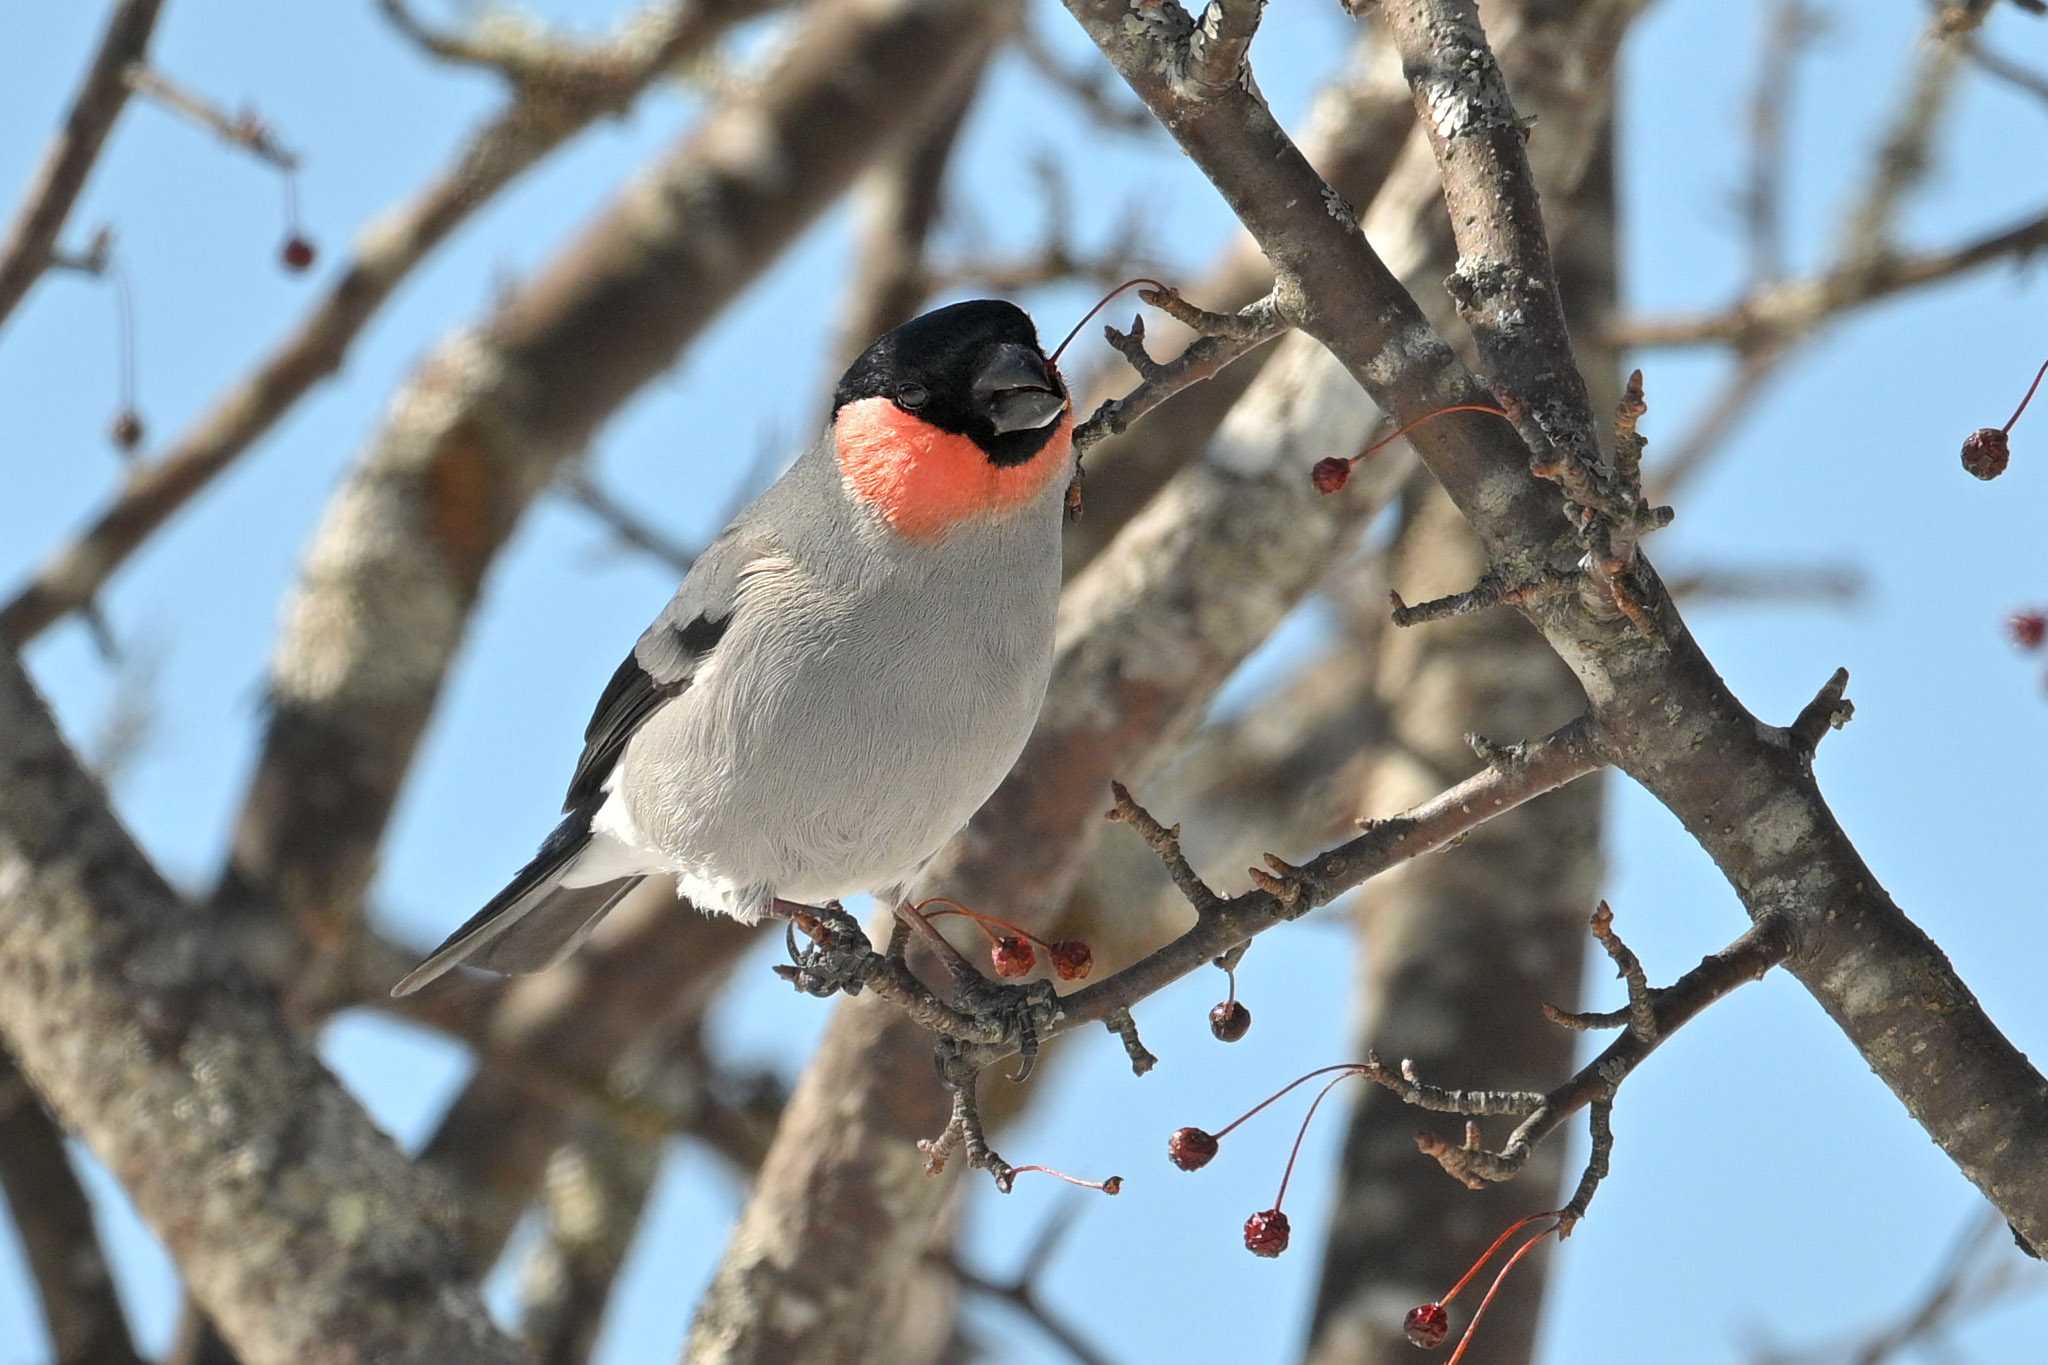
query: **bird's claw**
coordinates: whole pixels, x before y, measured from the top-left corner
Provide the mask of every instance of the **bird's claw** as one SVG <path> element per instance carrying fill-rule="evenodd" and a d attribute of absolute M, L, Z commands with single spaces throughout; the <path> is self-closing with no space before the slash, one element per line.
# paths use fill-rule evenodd
<path fill-rule="evenodd" d="M 1027 1080 L 1034 1070 L 1041 1040 L 1064 1015 L 1059 997 L 1049 981 L 1040 980 L 1016 985 L 996 982 L 977 975 L 973 981 L 962 986 L 957 1001 L 964 1012 L 1000 1020 L 1017 1042 L 1020 1066 L 1010 1078 L 1014 1083 Z"/>
<path fill-rule="evenodd" d="M 841 992 L 858 996 L 864 984 L 867 966 L 874 955 L 871 944 L 857 920 L 835 900 L 819 907 L 790 905 L 783 907 L 788 915 L 785 938 L 790 964 L 777 964 L 772 970 L 798 990 L 822 998 Z M 810 946 L 799 948 L 795 935 L 800 928 L 811 941 Z"/>

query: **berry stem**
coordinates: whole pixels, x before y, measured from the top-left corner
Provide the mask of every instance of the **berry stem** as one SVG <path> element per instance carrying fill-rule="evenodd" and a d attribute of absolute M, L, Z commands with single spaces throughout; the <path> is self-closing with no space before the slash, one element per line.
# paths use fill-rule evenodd
<path fill-rule="evenodd" d="M 1463 412 L 1482 413 L 1508 419 L 1508 414 L 1498 407 L 1478 404 L 1460 404 L 1442 408 L 1427 414 L 1401 427 L 1392 433 L 1376 441 L 1350 459 L 1350 463 L 1355 464 L 1408 433 L 1441 416 Z"/>
<path fill-rule="evenodd" d="M 1291 1082 L 1216 1132 L 1214 1136 L 1220 1139 L 1292 1091 L 1310 1080 L 1335 1072 L 1360 1073 L 1362 1069 L 1359 1064 L 1347 1063 L 1328 1066 L 1311 1071 Z"/>
<path fill-rule="evenodd" d="M 2003 431 L 2009 433 L 2026 409 L 2040 386 L 2044 375 L 2048 375 L 2048 361 L 2044 361 L 2042 366 L 2011 418 L 2004 424 Z"/>
<path fill-rule="evenodd" d="M 1449 1290 L 1436 1301 L 1446 1305 L 1456 1298 L 1512 1237 L 1530 1223 L 1546 1218 L 1553 1218 L 1557 1216 L 1554 1211 L 1543 1211 L 1528 1215 L 1510 1224 Z"/>
<path fill-rule="evenodd" d="M 1561 1220 L 1532 1235 L 1512 1254 L 1491 1283 L 1446 1365 L 1459 1365 L 1474 1338 L 1483 1317 L 1502 1284 L 1517 1263 L 1546 1238 L 1561 1226 Z"/>
<path fill-rule="evenodd" d="M 1083 326 L 1120 294 L 1138 285 L 1148 285 L 1159 291 L 1170 291 L 1170 286 L 1150 277 L 1137 277 L 1120 284 L 1103 296 L 1074 326 L 1047 358 L 1055 365 L 1065 349 L 1075 338 Z"/>
<path fill-rule="evenodd" d="M 1337 1075 L 1325 1084 L 1312 1103 L 1301 1124 L 1290 1153 L 1273 1207 L 1277 1211 L 1282 1207 L 1285 1195 L 1301 1146 L 1314 1115 L 1324 1098 L 1338 1085 L 1358 1074 L 1357 1068 L 1348 1068 L 1345 1074 Z"/>
<path fill-rule="evenodd" d="M 927 920 L 954 914 L 966 917 L 977 924 L 993 944 L 999 937 L 991 925 L 1026 939 L 1051 953 L 1052 944 L 1011 922 L 973 910 L 947 897 L 934 896 L 918 902 L 910 908 L 915 912 L 924 915 L 926 906 L 937 904 L 948 907 L 926 915 Z"/>
<path fill-rule="evenodd" d="M 116 259 L 107 267 L 114 287 L 118 359 L 118 391 L 122 411 L 133 411 L 136 406 L 136 324 L 132 290 L 127 272 L 120 260 Z"/>
<path fill-rule="evenodd" d="M 1098 1191 L 1112 1196 L 1121 1192 L 1122 1177 L 1113 1175 L 1099 1182 L 1074 1176 L 1051 1167 L 1034 1163 L 1010 1168 L 1011 1177 L 1034 1172 L 1046 1174 L 1077 1187 Z"/>

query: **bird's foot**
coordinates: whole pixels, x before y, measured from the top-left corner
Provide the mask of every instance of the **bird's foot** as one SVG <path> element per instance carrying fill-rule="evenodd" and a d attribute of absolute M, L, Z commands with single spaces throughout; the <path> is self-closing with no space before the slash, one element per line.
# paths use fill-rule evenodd
<path fill-rule="evenodd" d="M 1027 1079 L 1034 1069 L 1041 1042 L 1064 1015 L 1060 998 L 1049 981 L 1039 980 L 1015 986 L 991 980 L 976 973 L 972 981 L 958 984 L 955 1004 L 963 1013 L 1000 1022 L 1008 1036 L 1016 1041 L 1020 1068 L 1009 1078 L 1017 1083 Z"/>
<path fill-rule="evenodd" d="M 841 992 L 858 996 L 865 982 L 868 968 L 875 955 L 870 942 L 858 921 L 836 900 L 821 906 L 811 906 L 779 899 L 771 903 L 770 912 L 786 919 L 786 942 L 791 963 L 775 965 L 774 971 L 798 990 L 821 998 Z M 808 947 L 799 947 L 796 936 L 799 930 L 811 941 Z"/>

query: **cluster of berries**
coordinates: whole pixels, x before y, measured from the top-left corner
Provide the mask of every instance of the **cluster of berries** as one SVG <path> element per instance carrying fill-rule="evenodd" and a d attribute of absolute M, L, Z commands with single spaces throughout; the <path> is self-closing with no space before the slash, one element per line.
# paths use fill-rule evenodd
<path fill-rule="evenodd" d="M 1291 1225 L 1281 1207 L 1301 1144 L 1318 1106 L 1334 1087 L 1352 1077 L 1370 1074 L 1369 1066 L 1353 1063 L 1320 1068 L 1297 1078 L 1215 1133 L 1191 1125 L 1175 1130 L 1168 1139 L 1168 1158 L 1179 1170 L 1194 1171 L 1205 1167 L 1218 1155 L 1222 1138 L 1296 1088 L 1317 1077 L 1330 1077 L 1309 1107 L 1296 1136 L 1273 1207 L 1250 1214 L 1243 1225 L 1243 1242 L 1248 1252 L 1263 1258 L 1276 1258 L 1289 1248 Z M 1510 1254 L 1485 1293 L 1449 1362 L 1459 1365 L 1471 1343 L 1482 1318 L 1511 1270 L 1544 1239 L 1565 1229 L 1569 1215 L 1557 1210 L 1528 1215 L 1509 1226 L 1443 1296 L 1409 1310 L 1403 1326 L 1409 1342 L 1426 1350 L 1442 1346 L 1450 1330 L 1449 1305 L 1517 1234 L 1535 1223 L 1543 1224 Z"/>

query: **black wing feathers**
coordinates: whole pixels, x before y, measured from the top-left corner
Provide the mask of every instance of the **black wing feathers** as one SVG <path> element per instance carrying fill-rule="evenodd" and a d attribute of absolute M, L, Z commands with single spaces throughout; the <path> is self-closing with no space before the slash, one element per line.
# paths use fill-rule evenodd
<path fill-rule="evenodd" d="M 565 812 L 583 805 L 594 811 L 601 802 L 602 789 L 633 734 L 661 706 L 687 688 L 695 674 L 725 634 L 735 608 L 738 581 L 759 550 L 758 537 L 736 522 L 707 546 L 675 593 L 615 672 L 596 705 L 564 804 Z"/>
<path fill-rule="evenodd" d="M 723 636 L 730 621 L 730 610 L 721 615 L 696 614 L 682 621 L 673 617 L 683 600 L 672 601 L 615 672 L 599 700 L 585 734 L 585 744 L 565 798 L 564 811 L 588 804 L 594 807 L 603 786 L 629 739 L 654 711 L 687 687 L 692 674 Z"/>

